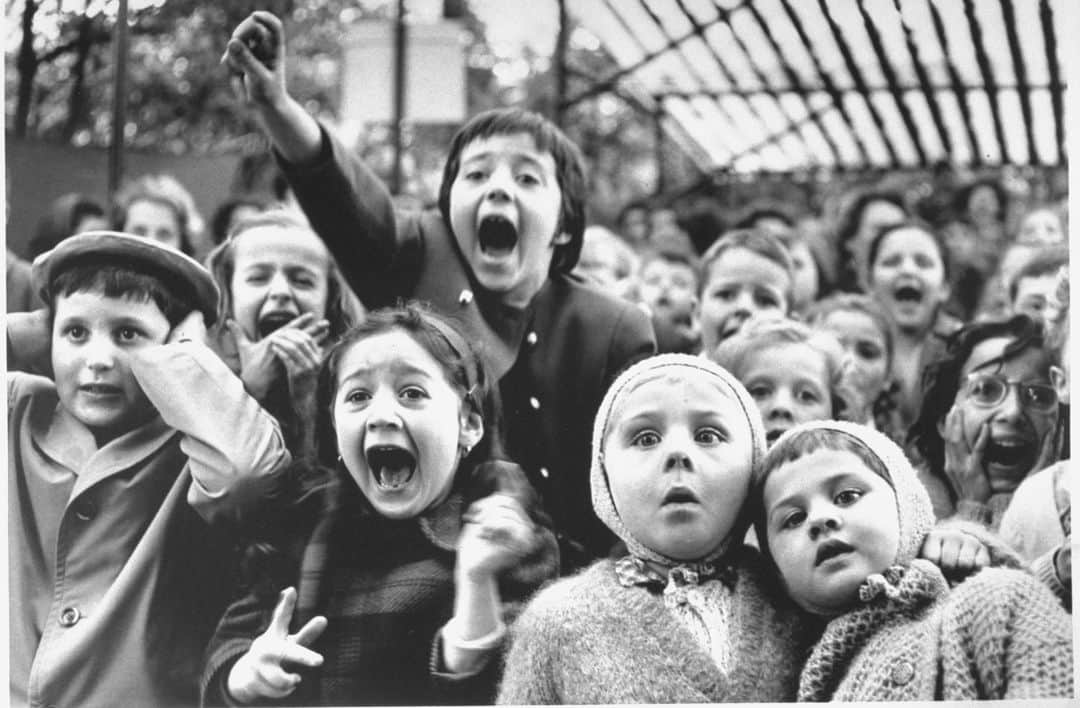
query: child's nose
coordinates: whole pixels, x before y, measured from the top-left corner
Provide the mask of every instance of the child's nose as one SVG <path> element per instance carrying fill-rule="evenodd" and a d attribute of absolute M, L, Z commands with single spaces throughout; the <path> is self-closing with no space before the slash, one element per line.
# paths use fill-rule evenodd
<path fill-rule="evenodd" d="M 277 273 L 270 279 L 268 289 L 269 296 L 274 297 L 292 297 L 292 291 L 291 285 L 284 273 Z"/>
<path fill-rule="evenodd" d="M 680 447 L 676 447 L 668 451 L 665 463 L 665 469 L 669 471 L 684 470 L 690 470 L 693 466 L 690 456 Z"/>
<path fill-rule="evenodd" d="M 768 409 L 768 419 L 786 419 L 790 420 L 793 418 L 792 409 L 793 408 L 791 395 L 785 391 L 779 390 L 774 393 L 770 401 Z"/>
<path fill-rule="evenodd" d="M 396 402 L 390 393 L 376 393 L 368 405 L 366 426 L 368 430 L 393 429 L 401 427 L 401 420 L 397 409 Z"/>
<path fill-rule="evenodd" d="M 90 340 L 83 348 L 86 363 L 89 368 L 96 371 L 112 368 L 115 364 L 116 354 L 116 350 L 112 343 L 103 337 L 97 337 Z"/>
<path fill-rule="evenodd" d="M 812 515 L 809 530 L 812 539 L 816 539 L 825 533 L 835 531 L 839 529 L 842 524 L 838 515 L 834 513 L 832 509 L 819 508 L 811 510 Z"/>

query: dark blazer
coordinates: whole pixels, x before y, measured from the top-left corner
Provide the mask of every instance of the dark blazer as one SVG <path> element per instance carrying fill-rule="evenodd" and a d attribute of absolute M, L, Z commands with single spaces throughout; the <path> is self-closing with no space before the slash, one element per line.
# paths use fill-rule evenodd
<path fill-rule="evenodd" d="M 593 514 L 589 491 L 589 451 L 593 418 L 607 386 L 624 367 L 657 351 L 650 319 L 636 307 L 586 286 L 583 280 L 571 275 L 553 273 L 526 308 L 509 307 L 480 286 L 441 215 L 435 210 L 396 215 L 384 186 L 357 156 L 352 155 L 325 129 L 322 154 L 312 165 L 294 166 L 281 161 L 283 170 L 313 228 L 325 242 L 357 295 L 368 308 L 390 305 L 407 298 L 428 302 L 434 310 L 453 319 L 479 351 L 492 374 L 500 380 L 508 454 L 526 470 L 529 480 L 540 493 L 558 531 L 565 570 L 577 568 L 608 551 L 615 538 Z"/>

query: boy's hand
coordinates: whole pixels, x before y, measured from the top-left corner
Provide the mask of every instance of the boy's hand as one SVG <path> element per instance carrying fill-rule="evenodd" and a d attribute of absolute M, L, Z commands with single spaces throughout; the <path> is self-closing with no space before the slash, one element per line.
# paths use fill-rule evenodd
<path fill-rule="evenodd" d="M 532 547 L 534 538 L 534 524 L 516 499 L 508 494 L 496 493 L 474 502 L 463 516 L 464 526 L 458 542 L 457 557 L 458 572 L 473 580 L 491 577 L 525 557 Z"/>
<path fill-rule="evenodd" d="M 984 468 L 983 457 L 990 435 L 989 422 L 982 423 L 973 444 L 969 446 L 964 436 L 963 413 L 961 409 L 953 407 L 945 418 L 943 437 L 945 452 L 944 472 L 959 500 L 967 500 L 985 503 L 990 499 L 992 492 L 989 480 Z"/>
<path fill-rule="evenodd" d="M 250 340 L 239 324 L 230 319 L 225 322 L 225 326 L 235 342 L 240 364 L 240 376 L 246 390 L 258 401 L 264 400 L 274 382 L 278 378 L 280 364 L 270 347 L 269 337 L 256 341 Z"/>
<path fill-rule="evenodd" d="M 284 30 L 280 19 L 266 11 L 255 11 L 239 24 L 228 41 L 225 53 L 221 60 L 237 77 L 237 93 L 243 101 L 258 108 L 280 106 L 287 95 L 285 77 L 285 51 Z"/>
<path fill-rule="evenodd" d="M 173 343 L 185 341 L 193 341 L 204 344 L 206 344 L 207 332 L 203 315 L 201 311 L 194 310 L 173 328 L 166 340 L 166 343 Z"/>
<path fill-rule="evenodd" d="M 233 666 L 227 678 L 226 688 L 230 696 L 240 703 L 248 704 L 265 699 L 279 699 L 290 695 L 301 681 L 300 674 L 287 671 L 283 667 L 285 662 L 311 668 L 319 666 L 324 662 L 322 655 L 308 648 L 325 630 L 328 621 L 322 616 L 313 617 L 296 634 L 289 634 L 288 629 L 296 603 L 296 590 L 290 586 L 283 591 L 273 613 L 270 625 L 265 632 L 254 640 L 250 648 Z"/>
<path fill-rule="evenodd" d="M 990 564 L 989 549 L 976 537 L 957 529 L 946 529 L 935 528 L 930 531 L 925 540 L 920 551 L 920 557 L 938 565 L 945 575 L 952 577 L 963 577 Z"/>

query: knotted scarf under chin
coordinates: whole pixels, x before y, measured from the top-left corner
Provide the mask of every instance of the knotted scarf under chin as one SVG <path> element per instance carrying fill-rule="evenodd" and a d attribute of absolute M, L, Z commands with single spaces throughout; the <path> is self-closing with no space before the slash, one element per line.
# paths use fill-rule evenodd
<path fill-rule="evenodd" d="M 736 569 L 719 561 L 707 561 L 696 563 L 682 563 L 668 568 L 666 576 L 641 559 L 634 556 L 628 555 L 615 562 L 615 570 L 618 580 L 623 587 L 642 586 L 654 592 L 662 592 L 665 605 L 670 608 L 689 603 L 694 605 L 692 589 L 710 580 L 716 579 L 729 589 L 734 589 L 737 577 Z"/>

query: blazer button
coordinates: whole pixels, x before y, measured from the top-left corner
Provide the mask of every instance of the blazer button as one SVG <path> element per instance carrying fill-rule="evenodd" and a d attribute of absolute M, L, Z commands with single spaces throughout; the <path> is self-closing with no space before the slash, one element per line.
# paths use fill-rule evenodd
<path fill-rule="evenodd" d="M 60 626 L 67 628 L 75 626 L 81 618 L 81 613 L 76 607 L 67 607 L 60 612 L 59 619 Z"/>
<path fill-rule="evenodd" d="M 537 345 L 538 337 L 536 331 L 530 331 L 526 337 L 526 341 L 528 345 L 533 346 Z"/>
<path fill-rule="evenodd" d="M 96 516 L 96 506 L 91 500 L 82 500 L 75 505 L 74 510 L 75 517 L 81 521 L 89 521 Z"/>
<path fill-rule="evenodd" d="M 467 289 L 463 289 L 459 294 L 458 301 L 460 306 L 466 306 L 473 302 L 474 296 L 471 290 Z"/>
<path fill-rule="evenodd" d="M 891 679 L 894 684 L 899 685 L 905 685 L 911 681 L 915 673 L 915 669 L 911 662 L 907 661 L 902 661 L 894 666 L 891 672 Z"/>
<path fill-rule="evenodd" d="M 530 397 L 529 401 L 529 405 L 535 410 L 540 410 L 540 402 L 538 398 L 534 397 Z"/>
<path fill-rule="evenodd" d="M 550 475 L 549 469 L 545 467 L 541 467 L 539 471 L 540 474 L 544 479 L 548 479 Z"/>

